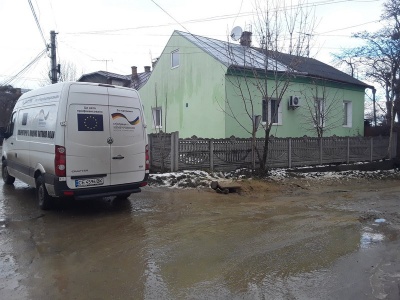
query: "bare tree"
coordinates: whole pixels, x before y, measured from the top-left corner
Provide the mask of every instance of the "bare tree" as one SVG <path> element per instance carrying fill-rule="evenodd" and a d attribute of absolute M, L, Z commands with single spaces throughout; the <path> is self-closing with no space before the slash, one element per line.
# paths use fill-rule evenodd
<path fill-rule="evenodd" d="M 333 63 L 336 67 L 341 68 L 339 67 L 344 67 L 343 71 L 355 78 L 359 77 L 358 76 L 357 71 L 361 68 L 360 63 L 358 59 L 352 56 L 351 52 L 346 49 L 344 49 L 341 54 L 332 53 L 333 59 Z"/>
<path fill-rule="evenodd" d="M 334 90 L 327 88 L 325 80 L 314 80 L 314 88 L 308 89 L 308 94 L 306 91 L 300 92 L 305 105 L 300 108 L 302 116 L 304 121 L 301 125 L 306 131 L 314 133 L 320 138 L 330 131 L 345 124 L 341 121 L 347 122 L 348 115 L 343 116 L 342 102 L 343 96 L 339 94 L 339 90 Z"/>
<path fill-rule="evenodd" d="M 376 95 L 375 100 L 373 97 L 369 91 L 366 91 L 366 98 L 365 107 L 364 118 L 368 120 L 371 120 L 371 125 L 375 125 L 375 121 L 376 119 L 376 124 L 377 126 L 386 125 L 386 116 L 387 112 L 386 107 L 386 103 L 383 96 L 381 95 Z M 375 106 L 374 104 L 373 100 L 374 101 L 375 101 Z"/>
<path fill-rule="evenodd" d="M 60 63 L 60 67 L 58 81 L 61 82 L 72 81 L 76 81 L 80 75 L 78 75 L 77 67 L 74 63 L 66 61 L 64 61 Z M 42 81 L 40 85 L 43 86 L 49 85 L 52 83 L 51 76 L 51 72 L 49 71 L 45 71 L 44 75 L 44 79 Z M 50 70 L 50 67 L 47 69 Z"/>
<path fill-rule="evenodd" d="M 5 127 L 8 123 L 10 119 L 11 113 L 16 102 L 21 95 L 21 89 L 13 88 L 12 86 L 8 85 L 6 86 L 0 86 L 0 127 Z"/>
<path fill-rule="evenodd" d="M 241 40 L 242 47 L 230 44 L 228 51 L 230 66 L 228 70 L 228 79 L 234 88 L 236 93 L 242 101 L 243 112 L 247 117 L 247 122 L 239 117 L 237 111 L 229 98 L 225 100 L 225 113 L 234 119 L 252 137 L 253 169 L 255 165 L 255 152 L 260 163 L 260 169 L 266 172 L 268 154 L 269 140 L 271 129 L 277 118 L 284 95 L 298 73 L 295 68 L 304 61 L 304 57 L 309 56 L 310 44 L 310 39 L 315 28 L 315 19 L 312 10 L 306 10 L 305 1 L 299 1 L 297 5 L 287 5 L 285 1 L 273 0 L 255 1 L 256 17 L 254 23 L 254 30 L 259 47 L 252 47 L 249 42 L 252 36 L 247 32 L 243 32 Z M 256 133 L 259 128 L 258 119 L 262 118 L 262 127 L 264 131 L 265 141 L 262 152 L 256 145 Z M 262 114 L 258 116 L 261 106 Z M 249 120 L 251 125 L 249 130 Z"/>
<path fill-rule="evenodd" d="M 337 55 L 347 60 L 350 58 L 360 66 L 361 71 L 366 78 L 379 84 L 384 91 L 386 103 L 386 123 L 390 125 L 390 135 L 392 135 L 393 127 L 396 119 L 399 120 L 400 114 L 400 0 L 388 0 L 384 5 L 381 21 L 383 28 L 375 32 L 359 32 L 353 36 L 364 41 L 364 45 L 348 50 Z M 389 155 L 391 145 L 389 145 L 388 153 Z"/>

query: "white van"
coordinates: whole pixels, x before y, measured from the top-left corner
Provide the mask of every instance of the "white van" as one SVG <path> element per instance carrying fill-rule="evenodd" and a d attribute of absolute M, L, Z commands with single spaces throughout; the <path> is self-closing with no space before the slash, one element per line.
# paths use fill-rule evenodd
<path fill-rule="evenodd" d="M 2 161 L 2 176 L 5 184 L 13 184 L 16 178 L 36 188 L 40 208 L 47 209 L 51 206 L 52 197 L 72 197 L 79 199 L 112 196 L 127 198 L 132 193 L 140 192 L 142 187 L 146 185 L 149 172 L 149 150 L 143 108 L 138 92 L 132 89 L 102 84 L 67 82 L 52 85 L 23 94 L 17 102 L 12 113 L 11 120 L 3 136 Z"/>

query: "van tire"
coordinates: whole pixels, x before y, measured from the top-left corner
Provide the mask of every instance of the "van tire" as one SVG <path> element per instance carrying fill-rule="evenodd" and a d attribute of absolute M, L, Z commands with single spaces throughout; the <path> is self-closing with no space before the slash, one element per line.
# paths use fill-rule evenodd
<path fill-rule="evenodd" d="M 11 176 L 8 172 L 7 165 L 5 161 L 3 161 L 2 164 L 2 177 L 5 184 L 12 185 L 14 183 L 15 179 L 15 177 Z"/>
<path fill-rule="evenodd" d="M 126 194 L 121 194 L 116 196 L 116 199 L 119 200 L 125 200 L 132 194 L 130 193 L 124 193 Z"/>
<path fill-rule="evenodd" d="M 47 210 L 51 208 L 52 201 L 52 197 L 50 196 L 49 195 L 45 186 L 44 178 L 41 174 L 36 180 L 37 197 L 39 206 L 42 210 Z"/>

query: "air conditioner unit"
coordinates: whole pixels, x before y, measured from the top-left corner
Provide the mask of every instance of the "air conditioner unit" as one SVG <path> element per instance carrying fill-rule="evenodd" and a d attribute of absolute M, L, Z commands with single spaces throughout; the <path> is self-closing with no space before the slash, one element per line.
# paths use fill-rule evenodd
<path fill-rule="evenodd" d="M 301 98 L 297 96 L 291 96 L 289 102 L 289 108 L 295 108 L 299 107 L 301 102 Z"/>

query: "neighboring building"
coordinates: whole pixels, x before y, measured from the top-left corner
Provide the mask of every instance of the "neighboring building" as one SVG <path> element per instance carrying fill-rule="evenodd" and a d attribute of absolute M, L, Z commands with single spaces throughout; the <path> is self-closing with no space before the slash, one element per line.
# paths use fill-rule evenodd
<path fill-rule="evenodd" d="M 351 136 L 362 135 L 364 131 L 364 92 L 368 85 L 328 65 L 314 59 L 279 53 L 268 53 L 268 61 L 264 51 L 250 46 L 250 39 L 244 39 L 240 45 L 178 31 L 174 31 L 147 81 L 139 91 L 144 104 L 149 133 L 161 131 L 168 132 L 179 131 L 179 137 L 190 137 L 194 135 L 205 138 L 249 137 L 252 125 L 250 115 L 261 115 L 264 122 L 272 121 L 271 135 L 278 137 L 286 137 L 317 136 L 312 119 L 319 118 L 317 122 L 321 122 L 326 130 L 323 136 Z M 289 69 L 291 73 L 290 84 L 285 92 L 281 104 L 274 98 L 270 101 L 265 101 L 260 90 L 260 78 L 267 76 L 269 89 L 276 87 L 273 74 L 285 74 Z M 247 111 L 243 100 L 253 104 L 254 112 Z M 259 129 L 256 137 L 263 137 L 265 131 Z M 265 61 L 269 62 L 265 73 Z"/>
<path fill-rule="evenodd" d="M 29 90 L 18 88 L 14 88 L 11 86 L 0 86 L 0 128 L 3 128 L 7 126 L 9 122 L 12 111 L 16 102 L 22 94 Z"/>
<path fill-rule="evenodd" d="M 145 71 L 141 73 L 137 73 L 137 67 L 132 65 L 132 73 L 128 75 L 122 75 L 105 71 L 100 71 L 84 74 L 76 81 L 81 82 L 88 82 L 109 84 L 133 88 L 138 90 L 142 87 L 149 77 L 151 73 L 150 66 L 144 66 Z"/>

